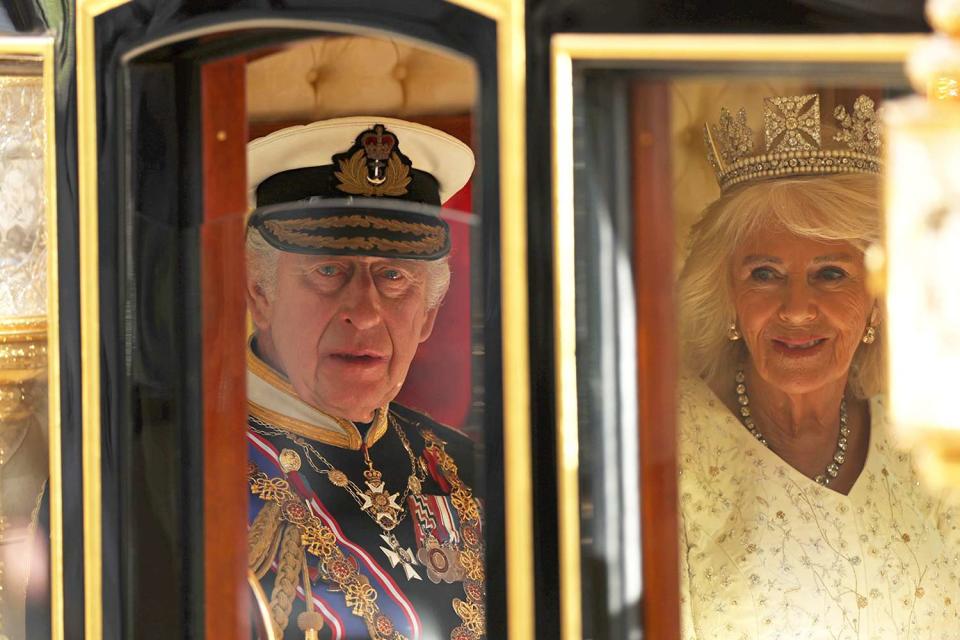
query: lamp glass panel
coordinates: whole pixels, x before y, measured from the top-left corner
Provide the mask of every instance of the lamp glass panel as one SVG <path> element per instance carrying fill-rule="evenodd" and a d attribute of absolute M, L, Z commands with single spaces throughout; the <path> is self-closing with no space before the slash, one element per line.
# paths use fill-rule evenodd
<path fill-rule="evenodd" d="M 956 373 L 960 368 L 960 287 L 957 283 L 960 265 L 960 181 L 960 106 L 933 105 L 917 98 L 890 104 L 887 113 L 888 174 L 887 187 L 887 325 L 892 338 L 889 342 L 889 382 L 891 419 L 906 437 L 916 429 L 960 430 L 960 409 L 955 400 Z"/>

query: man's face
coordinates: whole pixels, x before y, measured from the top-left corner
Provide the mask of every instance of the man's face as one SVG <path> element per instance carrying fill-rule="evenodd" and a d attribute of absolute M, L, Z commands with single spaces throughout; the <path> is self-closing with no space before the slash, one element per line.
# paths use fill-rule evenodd
<path fill-rule="evenodd" d="M 427 309 L 425 298 L 427 267 L 422 261 L 366 257 L 310 256 L 279 252 L 275 293 L 270 298 L 256 285 L 249 283 L 248 288 L 260 355 L 276 369 L 287 377 L 301 399 L 331 414 L 356 421 L 370 421 L 375 409 L 391 401 L 399 392 L 419 344 L 429 338 L 438 309 Z"/>

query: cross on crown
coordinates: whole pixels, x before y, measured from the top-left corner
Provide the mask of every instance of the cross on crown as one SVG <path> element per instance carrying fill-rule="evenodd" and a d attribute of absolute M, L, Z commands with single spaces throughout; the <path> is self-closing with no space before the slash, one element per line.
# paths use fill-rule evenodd
<path fill-rule="evenodd" d="M 753 130 L 748 125 L 746 112 L 742 107 L 734 117 L 726 107 L 721 108 L 719 123 L 705 125 L 704 134 L 708 159 L 713 167 L 722 191 L 750 180 L 797 175 L 816 175 L 859 172 L 879 173 L 882 167 L 879 117 L 872 99 L 864 95 L 859 96 L 854 103 L 852 113 L 839 104 L 833 112 L 837 131 L 830 142 L 838 143 L 828 148 L 823 145 L 819 94 L 767 97 L 763 104 L 763 145 L 761 153 L 755 149 Z"/>

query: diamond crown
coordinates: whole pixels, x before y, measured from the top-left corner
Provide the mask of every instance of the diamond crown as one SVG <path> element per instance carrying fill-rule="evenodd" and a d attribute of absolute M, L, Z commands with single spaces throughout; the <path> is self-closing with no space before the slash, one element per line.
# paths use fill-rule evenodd
<path fill-rule="evenodd" d="M 741 108 L 734 117 L 725 107 L 721 109 L 719 123 L 705 125 L 704 134 L 708 157 L 722 191 L 748 181 L 777 177 L 847 173 L 880 173 L 882 166 L 881 153 L 880 122 L 873 100 L 863 94 L 854 101 L 852 113 L 838 105 L 833 113 L 836 132 L 829 148 L 823 144 L 819 94 L 809 95 L 766 97 L 763 106 L 763 146 L 761 151 L 755 150 L 753 130 L 748 125 L 746 111 Z"/>

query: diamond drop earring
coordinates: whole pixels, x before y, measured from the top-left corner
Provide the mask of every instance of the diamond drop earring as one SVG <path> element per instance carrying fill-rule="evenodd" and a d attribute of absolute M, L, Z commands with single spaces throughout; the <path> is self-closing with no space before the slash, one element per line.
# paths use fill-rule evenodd
<path fill-rule="evenodd" d="M 727 336 L 730 341 L 735 341 L 740 340 L 742 336 L 736 325 L 733 321 L 729 326 Z"/>

